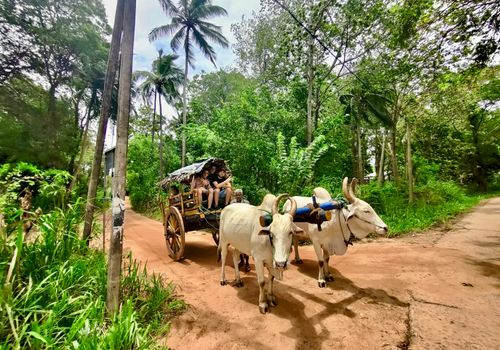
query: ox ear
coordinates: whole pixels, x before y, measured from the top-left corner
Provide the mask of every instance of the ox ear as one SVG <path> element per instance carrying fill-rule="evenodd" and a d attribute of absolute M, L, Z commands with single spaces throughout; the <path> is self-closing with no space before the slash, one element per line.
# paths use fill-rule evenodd
<path fill-rule="evenodd" d="M 269 227 L 272 222 L 272 216 L 268 214 L 264 214 L 259 217 L 259 220 L 260 226 L 265 227 Z"/>
<path fill-rule="evenodd" d="M 299 227 L 296 225 L 292 223 L 292 229 L 293 234 L 297 235 L 301 235 L 304 234 L 304 230 Z"/>
<path fill-rule="evenodd" d="M 270 235 L 270 226 L 265 226 L 267 227 L 262 227 L 259 232 L 258 235 Z"/>
<path fill-rule="evenodd" d="M 357 209 L 353 208 L 351 210 L 350 209 L 346 219 L 347 221 L 354 217 L 355 216 L 355 212 L 356 210 Z"/>

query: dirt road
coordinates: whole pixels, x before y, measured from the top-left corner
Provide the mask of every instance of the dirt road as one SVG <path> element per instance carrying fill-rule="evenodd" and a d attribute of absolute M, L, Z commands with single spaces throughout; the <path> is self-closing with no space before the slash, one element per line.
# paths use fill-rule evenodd
<path fill-rule="evenodd" d="M 160 273 L 178 285 L 178 292 L 189 305 L 188 311 L 173 321 L 171 334 L 165 342 L 173 349 L 393 349 L 401 348 L 420 349 L 500 349 L 500 197 L 488 201 L 457 221 L 448 232 L 436 231 L 394 239 L 382 239 L 357 243 L 343 256 L 334 257 L 329 261 L 336 280 L 321 290 L 317 284 L 317 263 L 311 246 L 301 247 L 301 255 L 305 264 L 291 267 L 284 273 L 284 280 L 275 284 L 278 306 L 273 308 L 269 314 L 260 315 L 257 304 L 258 290 L 254 269 L 249 273 L 242 272 L 244 287 L 219 286 L 219 267 L 216 262 L 216 247 L 210 234 L 202 232 L 188 232 L 186 239 L 185 261 L 173 262 L 167 255 L 161 223 L 143 217 L 130 210 L 126 211 L 125 250 L 132 251 L 135 258 L 147 263 L 149 270 Z M 232 266 L 226 269 L 226 278 L 234 278 Z M 233 265 L 230 256 L 227 263 Z"/>

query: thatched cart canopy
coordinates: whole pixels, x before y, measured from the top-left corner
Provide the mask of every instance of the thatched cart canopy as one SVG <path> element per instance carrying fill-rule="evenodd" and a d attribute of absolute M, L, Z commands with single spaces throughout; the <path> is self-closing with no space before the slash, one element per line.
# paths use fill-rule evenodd
<path fill-rule="evenodd" d="M 229 169 L 226 163 L 223 159 L 215 158 L 210 158 L 198 161 L 192 164 L 179 169 L 171 173 L 165 178 L 158 183 L 158 187 L 167 188 L 170 184 L 175 182 L 188 184 L 191 180 L 192 176 L 199 173 L 204 169 L 210 169 L 211 166 L 216 166 L 217 169 L 224 168 L 228 170 Z"/>

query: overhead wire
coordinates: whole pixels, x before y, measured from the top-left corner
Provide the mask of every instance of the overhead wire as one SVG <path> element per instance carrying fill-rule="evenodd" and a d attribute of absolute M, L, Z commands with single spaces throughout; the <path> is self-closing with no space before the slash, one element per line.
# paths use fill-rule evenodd
<path fill-rule="evenodd" d="M 333 56 L 336 56 L 328 46 L 315 34 L 301 21 L 298 18 L 285 4 L 278 0 L 272 0 L 277 4 L 291 16 L 293 20 L 309 34 L 313 39 L 317 41 L 322 48 Z M 345 64 L 342 66 L 345 67 L 349 73 L 350 73 L 365 86 L 369 85 L 363 80 Z"/>

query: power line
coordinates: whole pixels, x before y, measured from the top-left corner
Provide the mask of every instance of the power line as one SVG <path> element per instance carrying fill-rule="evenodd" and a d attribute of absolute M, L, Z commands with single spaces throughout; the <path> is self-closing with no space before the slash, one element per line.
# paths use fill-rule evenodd
<path fill-rule="evenodd" d="M 317 35 L 312 32 L 311 31 L 303 22 L 299 20 L 295 14 L 285 5 L 278 0 L 272 0 L 276 3 L 292 17 L 294 21 L 298 23 L 311 37 L 319 43 L 322 48 L 333 56 L 335 57 L 336 56 L 329 47 L 325 45 Z M 360 81 L 363 85 L 368 86 L 366 82 L 364 81 L 345 64 L 343 64 L 343 68 L 344 66 L 354 77 Z"/>

